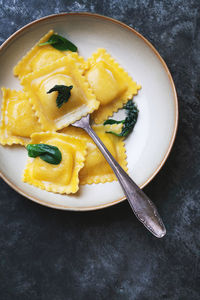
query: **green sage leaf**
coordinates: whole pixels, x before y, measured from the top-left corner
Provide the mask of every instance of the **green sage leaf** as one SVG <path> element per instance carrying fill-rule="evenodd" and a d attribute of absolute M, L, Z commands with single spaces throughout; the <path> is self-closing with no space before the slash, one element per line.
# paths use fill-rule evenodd
<path fill-rule="evenodd" d="M 137 121 L 139 111 L 135 103 L 131 100 L 130 99 L 124 107 L 123 107 L 126 111 L 127 117 L 123 120 L 119 121 L 111 119 L 106 120 L 103 124 L 105 125 L 108 124 L 118 124 L 123 123 L 122 129 L 120 134 L 119 132 L 119 134 L 113 131 L 107 131 L 105 132 L 113 134 L 117 136 L 126 137 L 133 129 Z"/>
<path fill-rule="evenodd" d="M 62 159 L 62 155 L 59 149 L 55 146 L 50 145 L 46 144 L 28 144 L 26 147 L 26 148 L 28 152 L 28 156 L 31 157 L 35 158 L 39 156 L 41 159 L 48 163 L 53 164 L 58 164 L 60 163 Z"/>
<path fill-rule="evenodd" d="M 57 34 L 53 34 L 49 39 L 49 40 L 43 43 L 38 44 L 38 46 L 51 45 L 56 49 L 61 51 L 65 51 L 69 50 L 73 52 L 76 52 L 78 50 L 76 46 L 71 42 L 65 38 Z"/>
<path fill-rule="evenodd" d="M 57 85 L 54 86 L 54 87 L 50 89 L 47 93 L 51 93 L 55 91 L 59 92 L 58 93 L 58 95 L 56 101 L 57 107 L 59 108 L 65 103 L 68 101 L 71 95 L 71 90 L 73 87 L 73 86 Z"/>

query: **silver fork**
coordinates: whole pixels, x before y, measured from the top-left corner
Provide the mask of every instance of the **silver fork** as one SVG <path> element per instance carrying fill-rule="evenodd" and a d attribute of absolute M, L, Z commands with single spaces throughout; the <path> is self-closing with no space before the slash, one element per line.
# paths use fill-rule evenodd
<path fill-rule="evenodd" d="M 84 129 L 88 133 L 95 143 L 111 167 L 115 174 L 135 215 L 152 234 L 158 238 L 162 238 L 166 234 L 166 230 L 162 220 L 159 215 L 157 209 L 153 203 L 147 196 L 136 184 L 130 177 L 122 168 L 108 150 L 93 130 L 90 125 L 90 115 L 85 116 L 87 117 L 83 117 L 79 120 L 72 124 L 73 126 L 78 127 Z"/>

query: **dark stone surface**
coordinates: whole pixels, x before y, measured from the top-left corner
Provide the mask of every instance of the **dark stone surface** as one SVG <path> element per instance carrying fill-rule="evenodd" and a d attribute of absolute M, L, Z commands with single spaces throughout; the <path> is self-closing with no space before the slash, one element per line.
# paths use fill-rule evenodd
<path fill-rule="evenodd" d="M 187 300 L 200 299 L 200 270 L 199 266 L 200 238 L 200 192 L 199 188 L 200 140 L 200 125 L 199 121 L 200 99 L 200 0 L 185 1 L 181 0 L 157 1 L 104 0 L 100 1 L 29 0 L 29 1 L 0 0 L 0 42 L 2 42 L 23 25 L 48 14 L 73 11 L 89 11 L 107 15 L 118 19 L 135 28 L 152 42 L 166 61 L 172 73 L 178 91 L 180 111 L 179 129 L 173 150 L 165 166 L 145 191 L 156 202 L 167 228 L 167 236 L 161 240 L 152 237 L 136 220 L 126 202 L 101 211 L 84 213 L 78 213 L 58 211 L 37 205 L 19 195 L 1 180 L 0 188 L 0 300 L 21 300 L 34 299 L 75 300 L 79 299 L 96 300 L 100 299 L 147 300 Z"/>

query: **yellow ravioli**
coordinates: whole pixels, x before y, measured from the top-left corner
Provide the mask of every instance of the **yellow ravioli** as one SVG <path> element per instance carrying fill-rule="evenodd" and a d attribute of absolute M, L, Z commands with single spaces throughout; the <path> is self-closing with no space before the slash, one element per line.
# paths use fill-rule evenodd
<path fill-rule="evenodd" d="M 23 181 L 42 189 L 56 193 L 65 194 L 74 193 L 78 191 L 79 186 L 79 180 L 78 176 L 79 172 L 83 167 L 86 154 L 86 142 L 77 138 L 59 133 L 45 132 L 41 133 L 34 133 L 31 137 L 31 144 L 46 144 L 58 147 L 62 155 L 62 159 L 60 164 L 56 165 L 51 164 L 44 161 L 38 157 L 33 159 L 28 157 L 28 162 L 24 171 L 23 177 Z"/>
<path fill-rule="evenodd" d="M 89 86 L 77 65 L 75 60 L 69 55 L 58 60 L 52 64 L 28 75 L 22 78 L 21 83 L 24 87 L 25 91 L 29 93 L 32 105 L 42 125 L 44 130 L 57 130 L 67 126 L 84 116 L 92 112 L 99 107 L 99 103 Z M 60 85 L 73 86 L 69 100 L 59 108 L 56 106 L 56 99 L 59 92 L 54 92 L 47 94 L 48 91 L 56 85 Z"/>
<path fill-rule="evenodd" d="M 32 109 L 29 99 L 27 94 L 21 91 L 17 91 L 4 88 L 2 88 L 3 96 L 2 113 L 2 117 L 0 129 L 0 143 L 4 145 L 18 144 L 25 145 L 30 141 L 30 137 L 32 133 L 42 131 L 41 125 L 39 122 L 37 117 Z"/>
<path fill-rule="evenodd" d="M 87 146 L 87 153 L 85 163 L 83 168 L 80 172 L 79 176 L 80 184 L 85 185 L 83 184 L 101 183 L 110 182 L 116 180 L 116 177 L 113 172 L 111 168 L 95 144 L 86 132 L 82 129 L 73 127 L 74 126 L 70 126 L 61 130 L 62 133 L 79 138 L 85 139 Z M 93 129 L 114 157 L 126 172 L 128 170 L 127 167 L 126 156 L 124 142 L 122 137 L 118 137 L 112 134 L 106 133 L 106 131 L 112 130 L 116 132 L 121 131 L 121 125 L 105 125 L 107 126 L 99 125 L 93 126 Z"/>
<path fill-rule="evenodd" d="M 20 60 L 16 66 L 15 66 L 13 71 L 15 76 L 17 76 L 20 78 L 28 74 L 46 66 L 67 55 L 71 55 L 76 61 L 79 66 L 80 66 L 85 63 L 83 57 L 79 56 L 78 53 L 69 51 L 60 51 L 56 49 L 50 45 L 38 46 L 38 44 L 46 42 L 51 36 L 55 32 L 51 29 L 45 36 L 41 38 L 33 48 Z"/>
<path fill-rule="evenodd" d="M 132 99 L 133 95 L 136 95 L 141 86 L 136 84 L 124 69 L 107 53 L 105 49 L 97 49 L 99 50 L 90 57 L 85 65 L 85 69 L 84 74 L 93 90 L 97 98 L 100 103 L 99 109 L 93 113 L 92 117 L 96 124 L 100 124 L 120 108 L 129 100 Z"/>

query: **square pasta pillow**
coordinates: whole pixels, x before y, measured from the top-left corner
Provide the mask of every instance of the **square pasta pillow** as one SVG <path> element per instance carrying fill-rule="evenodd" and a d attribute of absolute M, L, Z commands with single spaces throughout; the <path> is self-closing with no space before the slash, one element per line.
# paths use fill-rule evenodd
<path fill-rule="evenodd" d="M 87 153 L 85 163 L 83 168 L 80 172 L 79 176 L 80 182 L 82 185 L 86 184 L 111 182 L 117 179 L 111 168 L 93 141 L 87 133 L 82 129 L 69 126 L 69 127 L 62 129 L 61 132 L 74 137 L 81 138 L 85 140 L 87 144 Z M 116 124 L 112 125 L 99 125 L 93 126 L 94 130 L 104 144 L 113 156 L 125 171 L 127 171 L 126 153 L 123 137 L 119 137 L 109 133 L 106 133 L 106 131 L 114 131 L 117 133 L 121 132 L 121 128 L 122 124 L 117 125 Z"/>
<path fill-rule="evenodd" d="M 21 91 L 17 91 L 4 88 L 2 88 L 3 97 L 2 108 L 2 118 L 0 128 L 0 143 L 4 145 L 8 145 L 17 144 L 26 145 L 30 141 L 30 137 L 32 133 L 42 131 L 42 127 L 38 120 L 38 118 L 35 114 L 30 103 L 29 98 L 27 94 Z"/>
<path fill-rule="evenodd" d="M 75 60 L 69 55 L 58 60 L 52 64 L 30 74 L 22 78 L 21 83 L 23 86 L 25 91 L 29 94 L 31 103 L 43 127 L 44 131 L 51 130 L 57 130 L 67 126 L 89 113 L 91 113 L 99 107 L 99 101 L 97 101 L 95 96 L 88 84 L 88 83 L 78 67 Z M 56 102 L 58 95 L 57 90 L 51 93 L 47 93 L 57 85 L 62 86 L 72 86 L 71 95 L 68 100 L 60 107 L 58 107 Z"/>
<path fill-rule="evenodd" d="M 107 53 L 105 49 L 98 49 L 98 51 L 91 56 L 87 61 L 85 65 L 85 69 L 84 74 L 88 81 L 95 94 L 97 99 L 100 103 L 99 109 L 92 114 L 92 117 L 97 125 L 104 122 L 106 119 L 123 106 L 128 100 L 132 99 L 134 95 L 136 95 L 141 86 L 136 83 L 132 79 L 124 69 Z"/>
<path fill-rule="evenodd" d="M 78 175 L 81 169 L 83 168 L 86 154 L 86 144 L 84 140 L 78 139 L 74 137 L 58 133 L 47 132 L 43 133 L 34 133 L 31 137 L 31 144 L 45 144 L 57 147 L 60 151 L 62 155 L 62 158 L 60 163 L 56 165 L 43 161 L 40 157 L 32 158 L 28 158 L 28 162 L 25 168 L 22 180 L 25 182 L 45 190 L 56 193 L 64 194 L 76 193 L 79 188 L 79 179 Z"/>
<path fill-rule="evenodd" d="M 38 45 L 47 42 L 50 37 L 54 34 L 54 30 L 50 30 L 46 35 L 42 37 L 30 51 L 20 60 L 14 68 L 13 72 L 15 76 L 17 76 L 20 78 L 28 74 L 46 66 L 67 55 L 71 55 L 76 61 L 77 63 L 80 67 L 85 63 L 83 57 L 79 56 L 77 52 L 65 51 L 61 51 L 56 49 L 52 46 L 48 44 L 46 45 L 40 46 Z"/>

